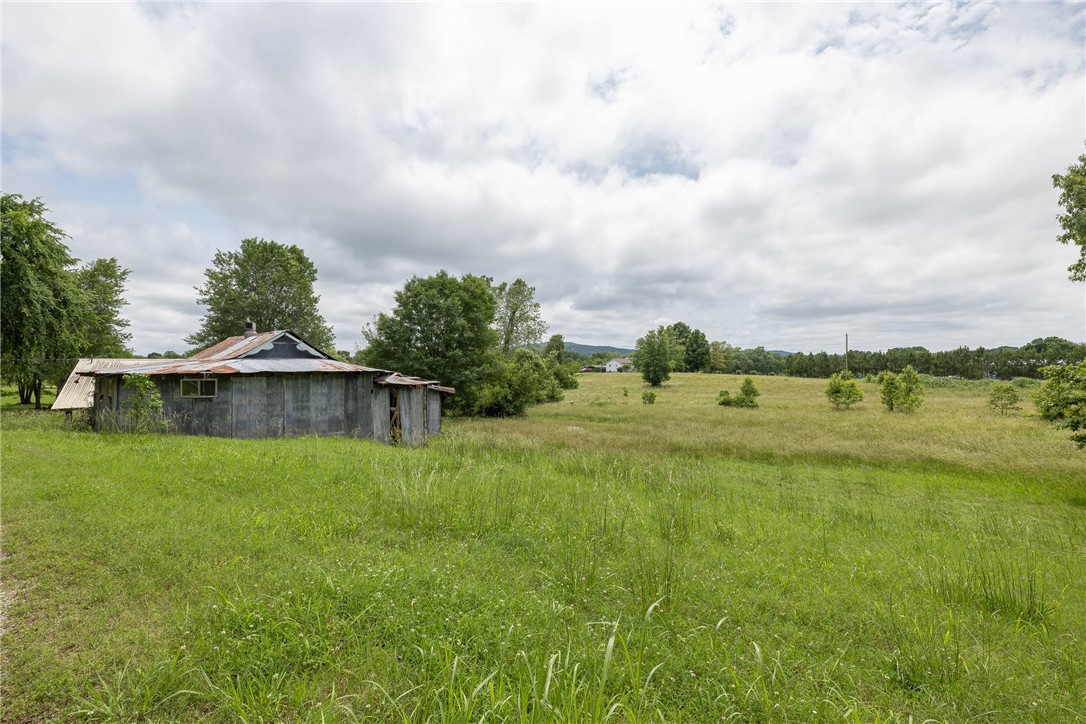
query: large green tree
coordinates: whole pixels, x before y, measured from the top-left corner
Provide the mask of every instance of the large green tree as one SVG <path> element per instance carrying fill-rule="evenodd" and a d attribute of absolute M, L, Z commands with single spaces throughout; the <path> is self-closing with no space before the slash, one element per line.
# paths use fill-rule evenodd
<path fill-rule="evenodd" d="M 40 199 L 26 200 L 18 194 L 3 194 L 0 198 L 0 224 L 2 240 L 0 251 L 0 355 L 5 379 L 18 383 L 22 403 L 28 403 L 32 394 L 36 407 L 40 409 L 42 381 L 55 375 L 55 365 L 77 355 L 85 343 L 84 327 L 85 301 L 71 267 L 75 263 L 65 242 L 66 234 L 45 216 L 49 210 Z"/>
<path fill-rule="evenodd" d="M 680 372 L 688 371 L 685 364 L 685 350 L 691 335 L 693 331 L 691 327 L 684 322 L 678 321 L 666 327 L 666 330 L 670 338 L 669 350 L 671 371 Z"/>
<path fill-rule="evenodd" d="M 334 340 L 332 331 L 318 310 L 319 295 L 313 292 L 318 270 L 300 247 L 258 238 L 242 240 L 239 251 L 217 251 L 209 268 L 205 270 L 206 283 L 196 288 L 199 304 L 207 308 L 200 330 L 186 338 L 187 343 L 200 347 L 208 346 L 228 337 L 242 334 L 246 320 L 255 322 L 259 331 L 291 329 L 322 350 L 331 350 Z"/>
<path fill-rule="evenodd" d="M 674 342 L 667 328 L 660 326 L 655 330 L 651 330 L 637 341 L 634 358 L 637 369 L 641 371 L 643 379 L 652 386 L 659 386 L 670 378 L 670 373 L 672 369 L 672 353 Z"/>
<path fill-rule="evenodd" d="M 516 349 L 540 343 L 548 325 L 542 320 L 540 305 L 535 299 L 535 288 L 530 286 L 523 280 L 518 278 L 512 284 L 504 282 L 494 287 L 495 306 L 494 327 L 498 335 L 499 349 L 505 356 L 511 356 Z"/>
<path fill-rule="evenodd" d="M 390 314 L 381 313 L 363 332 L 368 345 L 362 356 L 366 364 L 439 381 L 455 388 L 457 392 L 449 401 L 449 409 L 462 412 L 473 412 L 483 386 L 495 377 L 502 361 L 497 349 L 498 336 L 493 326 L 496 303 L 488 277 L 466 274 L 458 279 L 442 270 L 430 277 L 412 277 L 395 296 L 396 305 Z"/>
<path fill-rule="evenodd" d="M 102 258 L 83 266 L 76 271 L 76 281 L 85 298 L 84 323 L 85 341 L 82 354 L 99 357 L 122 357 L 131 355 L 127 345 L 132 336 L 127 330 L 131 323 L 120 315 L 121 308 L 127 304 L 124 294 L 130 270 L 121 267 L 116 258 Z"/>
<path fill-rule="evenodd" d="M 558 364 L 566 364 L 569 358 L 568 354 L 565 347 L 565 341 L 563 335 L 555 334 L 550 337 L 544 349 L 544 355 L 551 358 Z"/>
<path fill-rule="evenodd" d="M 1070 165 L 1064 175 L 1057 174 L 1052 177 L 1054 187 L 1060 189 L 1061 193 L 1059 203 L 1065 211 L 1057 217 L 1063 231 L 1057 238 L 1061 243 L 1078 245 L 1079 249 L 1079 259 L 1068 268 L 1071 281 L 1086 281 L 1086 154 L 1079 155 L 1078 162 Z"/>
<path fill-rule="evenodd" d="M 1086 361 L 1076 365 L 1070 364 L 1045 366 L 1040 371 L 1046 380 L 1033 396 L 1041 416 L 1073 431 L 1072 439 L 1081 447 L 1086 447 Z M 1080 258 L 1068 268 L 1070 279 L 1074 281 L 1086 281 L 1086 153 L 1078 157 L 1078 162 L 1069 166 L 1065 175 L 1053 175 L 1053 185 L 1061 190 L 1059 202 L 1065 211 L 1057 218 L 1064 232 L 1057 237 L 1060 242 L 1079 246 Z M 1075 355 L 1074 349 L 1060 350 L 1059 354 Z M 1031 346 L 1048 341 L 1035 340 Z M 1046 349 L 1053 345 L 1045 344 Z"/>
<path fill-rule="evenodd" d="M 688 337 L 684 351 L 684 367 L 687 372 L 708 372 L 711 362 L 711 348 L 706 336 L 700 329 L 693 329 Z"/>

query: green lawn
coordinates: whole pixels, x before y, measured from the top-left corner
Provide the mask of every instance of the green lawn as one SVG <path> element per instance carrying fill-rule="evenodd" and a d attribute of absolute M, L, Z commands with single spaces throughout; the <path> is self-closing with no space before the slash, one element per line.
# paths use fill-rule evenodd
<path fill-rule="evenodd" d="M 3 408 L 2 443 L 3 720 L 79 719 L 177 721 L 676 721 L 1086 721 L 1086 457 L 1058 430 L 1023 411 L 1003 418 L 987 409 L 984 385 L 929 389 L 925 404 L 911 417 L 883 412 L 875 385 L 864 385 L 868 401 L 848 412 L 834 412 L 821 393 L 826 381 L 759 377 L 759 410 L 715 406 L 718 389 L 739 390 L 741 377 L 676 375 L 650 407 L 641 403 L 642 382 L 635 374 L 594 374 L 560 403 L 534 408 L 525 419 L 449 421 L 444 436 L 414 451 L 345 439 L 239 441 L 203 438 L 102 435 L 64 428 L 61 415 Z"/>

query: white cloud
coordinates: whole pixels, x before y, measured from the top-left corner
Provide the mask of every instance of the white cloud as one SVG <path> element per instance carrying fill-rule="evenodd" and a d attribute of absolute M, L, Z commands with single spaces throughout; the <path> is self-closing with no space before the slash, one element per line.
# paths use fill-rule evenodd
<path fill-rule="evenodd" d="M 1050 178 L 1082 152 L 1085 97 L 1081 41 L 1086 15 L 1081 5 L 999 4 L 889 6 L 840 4 L 560 6 L 522 5 L 234 4 L 207 5 L 15 4 L 4 7 L 4 190 L 46 197 L 81 258 L 112 254 L 133 270 L 129 312 L 139 350 L 179 347 L 200 316 L 192 291 L 215 248 L 232 248 L 245 236 L 262 236 L 303 246 L 321 271 L 322 309 L 345 349 L 408 276 L 446 269 L 527 280 L 536 287 L 553 330 L 578 341 L 629 344 L 654 324 L 681 319 L 729 342 L 789 349 L 822 349 L 850 329 L 871 347 L 923 344 L 934 348 L 1021 343 L 1046 334 L 1083 338 L 1082 290 L 1065 281 L 1072 253 L 1054 242 L 1056 205 Z"/>

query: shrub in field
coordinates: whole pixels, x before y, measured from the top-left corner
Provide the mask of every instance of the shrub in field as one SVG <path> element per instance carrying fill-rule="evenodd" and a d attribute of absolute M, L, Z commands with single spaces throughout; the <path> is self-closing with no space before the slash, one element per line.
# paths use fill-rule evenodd
<path fill-rule="evenodd" d="M 880 381 L 880 395 L 882 403 L 889 412 L 893 412 L 895 408 L 899 394 L 899 385 L 897 375 L 891 372 L 886 372 L 879 375 Z"/>
<path fill-rule="evenodd" d="M 561 401 L 563 396 L 560 386 L 553 373 L 553 366 L 544 358 L 533 350 L 518 348 L 510 361 L 501 364 L 491 380 L 478 391 L 477 412 L 483 416 L 500 417 L 523 415 L 529 405 Z"/>
<path fill-rule="evenodd" d="M 864 395 L 857 382 L 849 372 L 839 372 L 832 375 L 825 391 L 826 396 L 836 409 L 843 409 L 848 410 L 852 405 L 862 401 Z"/>
<path fill-rule="evenodd" d="M 717 400 L 717 405 L 746 408 L 757 408 L 758 406 L 756 399 L 761 394 L 756 388 L 752 380 L 748 377 L 744 381 L 738 394 L 734 398 L 728 390 L 721 390 L 718 395 Z"/>
<path fill-rule="evenodd" d="M 1012 383 L 996 383 L 992 388 L 988 402 L 988 406 L 1005 416 L 1009 410 L 1013 410 L 1020 409 L 1018 405 L 1020 398 L 1019 394 L 1015 387 Z"/>
<path fill-rule="evenodd" d="M 1040 368 L 1045 380 L 1033 394 L 1034 399 L 1041 417 L 1073 432 L 1071 439 L 1075 441 L 1080 448 L 1086 448 L 1086 361 L 1075 365 L 1054 365 Z"/>
<path fill-rule="evenodd" d="M 643 404 L 651 405 L 654 404 L 656 397 L 656 393 L 651 391 L 646 390 L 642 392 L 642 398 Z"/>
<path fill-rule="evenodd" d="M 906 367 L 899 375 L 889 372 L 880 373 L 881 383 L 881 400 L 889 412 L 899 411 L 907 413 L 911 413 L 921 405 L 924 398 L 923 379 L 911 365 Z"/>

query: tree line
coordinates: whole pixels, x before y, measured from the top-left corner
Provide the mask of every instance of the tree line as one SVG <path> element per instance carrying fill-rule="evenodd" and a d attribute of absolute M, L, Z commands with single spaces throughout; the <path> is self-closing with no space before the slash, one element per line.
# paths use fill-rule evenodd
<path fill-rule="evenodd" d="M 848 351 L 847 363 L 844 353 L 795 353 L 768 351 L 762 346 L 749 349 L 734 347 L 724 341 L 709 342 L 700 330 L 692 329 L 683 321 L 648 331 L 638 342 L 634 355 L 635 364 L 649 384 L 659 384 L 667 380 L 671 372 L 697 372 L 745 375 L 781 375 L 811 378 L 827 378 L 846 370 L 858 376 L 873 376 L 883 372 L 899 373 L 910 367 L 920 374 L 971 379 L 1024 377 L 1040 380 L 1043 367 L 1059 364 L 1074 364 L 1086 360 L 1086 346 L 1057 337 L 1038 338 L 1020 347 L 977 348 L 961 347 L 953 350 L 932 352 L 923 347 L 892 348 L 884 351 Z"/>
<path fill-rule="evenodd" d="M 1037 338 L 1021 347 L 976 348 L 960 347 L 954 350 L 932 352 L 923 347 L 894 348 L 883 351 L 849 351 L 847 369 L 857 376 L 876 375 L 884 371 L 899 373 L 911 366 L 920 374 L 977 379 L 989 378 L 1010 379 L 1017 377 L 1041 379 L 1041 368 L 1051 365 L 1076 363 L 1086 358 L 1086 344 L 1078 344 L 1058 337 Z M 844 354 L 819 353 L 791 354 L 779 360 L 776 373 L 799 377 L 827 378 L 846 369 Z"/>

